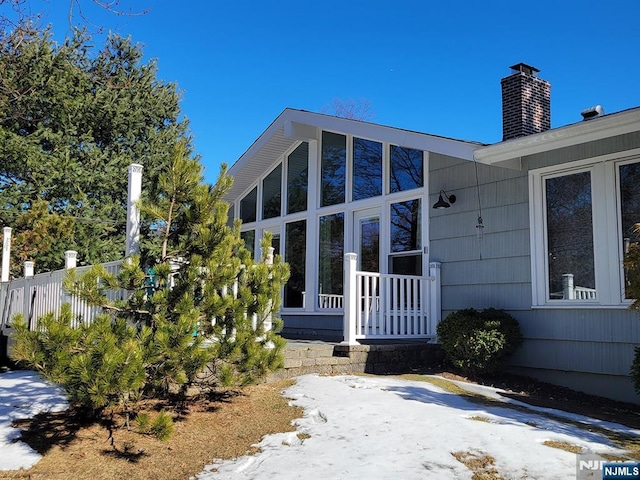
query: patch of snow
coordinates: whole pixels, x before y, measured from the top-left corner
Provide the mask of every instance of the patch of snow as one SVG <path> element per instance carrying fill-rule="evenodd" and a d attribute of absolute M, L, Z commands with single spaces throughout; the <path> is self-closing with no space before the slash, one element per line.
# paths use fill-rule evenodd
<path fill-rule="evenodd" d="M 22 468 L 29 468 L 40 460 L 41 455 L 19 440 L 21 433 L 19 429 L 11 427 L 12 422 L 21 419 L 31 418 L 40 413 L 62 411 L 68 408 L 68 404 L 62 391 L 57 387 L 43 380 L 39 375 L 32 371 L 10 371 L 0 375 L 0 452 L 0 470 L 16 470 Z"/>
<path fill-rule="evenodd" d="M 582 446 L 585 451 L 600 453 L 620 453 L 605 436 L 561 421 L 549 419 L 533 410 L 527 412 L 508 408 L 478 405 L 429 383 L 388 377 L 332 376 L 306 375 L 298 378 L 297 384 L 284 391 L 292 404 L 304 408 L 304 417 L 295 421 L 299 432 L 306 434 L 304 440 L 290 441 L 294 436 L 282 434 L 266 436 L 258 445 L 260 453 L 231 460 L 214 462 L 197 475 L 198 480 L 277 478 L 281 480 L 296 480 L 300 478 L 352 479 L 357 478 L 383 479 L 390 478 L 416 479 L 471 478 L 473 473 L 453 456 L 454 451 L 494 457 L 497 473 L 505 478 L 521 478 L 547 480 L 576 478 L 576 454 L 543 445 L 544 440 L 554 440 Z M 603 426 L 603 422 L 572 414 L 572 420 Z M 495 398 L 499 397 L 497 389 L 484 387 L 474 390 Z M 470 417 L 486 417 L 490 422 L 474 420 Z M 620 426 L 623 433 L 630 433 L 630 429 Z M 616 425 L 608 424 L 606 428 L 617 429 Z"/>

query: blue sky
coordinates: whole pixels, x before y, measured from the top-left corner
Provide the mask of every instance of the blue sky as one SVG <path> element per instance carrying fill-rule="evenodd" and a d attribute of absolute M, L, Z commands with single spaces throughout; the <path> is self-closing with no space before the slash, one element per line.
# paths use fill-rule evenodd
<path fill-rule="evenodd" d="M 552 83 L 552 128 L 580 121 L 580 110 L 600 103 L 608 114 L 640 105 L 640 29 L 638 25 L 640 3 L 634 0 L 584 1 L 540 0 L 533 2 L 502 1 L 354 0 L 307 2 L 303 0 L 241 1 L 194 0 L 180 2 L 165 0 L 121 0 L 120 9 L 149 10 L 144 16 L 118 16 L 90 6 L 89 0 L 82 0 L 88 20 L 143 44 L 146 58 L 157 58 L 160 80 L 176 82 L 183 93 L 182 112 L 187 117 L 209 181 L 214 181 L 221 163 L 233 164 L 285 107 L 330 113 L 335 99 L 369 102 L 372 122 L 439 135 L 488 143 L 500 141 L 502 133 L 500 79 L 510 73 L 509 66 L 523 61 L 541 70 L 539 76 Z M 57 37 L 68 33 L 68 0 L 31 1 L 48 9 L 44 21 L 52 24 Z"/>

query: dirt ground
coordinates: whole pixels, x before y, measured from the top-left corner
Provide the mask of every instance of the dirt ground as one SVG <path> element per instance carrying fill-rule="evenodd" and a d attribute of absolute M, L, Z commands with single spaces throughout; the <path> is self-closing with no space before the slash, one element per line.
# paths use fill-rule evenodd
<path fill-rule="evenodd" d="M 188 405 L 149 404 L 149 409 L 167 408 L 174 414 L 175 432 L 168 441 L 162 442 L 154 438 L 129 431 L 120 425 L 115 427 L 112 445 L 106 425 L 83 423 L 72 411 L 43 415 L 31 420 L 22 421 L 18 426 L 24 430 L 22 439 L 43 455 L 43 459 L 29 470 L 0 472 L 0 480 L 10 479 L 55 480 L 72 478 L 76 480 L 138 479 L 159 480 L 186 479 L 198 473 L 215 458 L 232 458 L 254 451 L 254 445 L 266 434 L 295 430 L 291 422 L 302 415 L 301 409 L 289 406 L 287 400 L 280 393 L 295 380 L 286 380 L 252 386 L 239 393 L 216 398 L 204 398 Z M 640 409 L 638 405 L 616 402 L 532 380 L 528 378 L 504 374 L 488 377 L 466 378 L 453 370 L 429 371 L 447 378 L 485 384 L 510 390 L 508 396 L 531 404 L 556 408 L 640 428 Z"/>
<path fill-rule="evenodd" d="M 241 393 L 214 399 L 201 399 L 187 406 L 172 406 L 176 430 L 166 442 L 119 427 L 114 430 L 114 443 L 112 447 L 108 429 L 102 424 L 85 424 L 71 411 L 42 415 L 30 420 L 20 422 L 19 426 L 25 430 L 21 439 L 44 456 L 35 466 L 28 470 L 0 472 L 0 479 L 67 480 L 147 479 L 152 480 L 186 479 L 200 472 L 216 458 L 233 458 L 253 451 L 251 445 L 259 442 L 264 435 L 295 430 L 291 421 L 302 416 L 301 408 L 291 407 L 280 392 L 294 381 L 288 380 L 251 386 Z M 155 411 L 163 407 L 169 410 L 171 405 L 153 405 Z"/>

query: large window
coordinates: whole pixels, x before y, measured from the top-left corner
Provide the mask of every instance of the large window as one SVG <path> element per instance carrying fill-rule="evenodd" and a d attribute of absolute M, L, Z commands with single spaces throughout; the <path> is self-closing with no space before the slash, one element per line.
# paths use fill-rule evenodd
<path fill-rule="evenodd" d="M 307 142 L 303 142 L 288 156 L 287 171 L 287 213 L 290 214 L 305 211 L 307 210 L 308 174 L 308 156 L 309 146 Z"/>
<path fill-rule="evenodd" d="M 374 141 L 357 138 L 353 137 L 353 174 L 352 197 L 353 201 L 378 196 L 382 194 L 382 144 Z"/>
<path fill-rule="evenodd" d="M 343 295 L 344 237 L 344 213 L 339 213 L 320 217 L 319 230 L 319 294 L 330 295 Z"/>
<path fill-rule="evenodd" d="M 281 214 L 281 194 L 282 172 L 282 164 L 278 164 L 278 166 L 264 178 L 263 182 L 262 197 L 262 219 L 267 219 L 280 216 Z"/>
<path fill-rule="evenodd" d="M 569 300 L 590 298 L 596 299 L 592 205 L 591 172 L 587 171 L 560 176 L 545 178 L 545 194 L 549 295 L 549 299 L 560 299 Z"/>
<path fill-rule="evenodd" d="M 285 231 L 285 261 L 289 263 L 290 269 L 290 277 L 284 289 L 284 307 L 292 308 L 304 306 L 305 296 L 306 249 L 306 220 L 294 222 L 286 224 Z"/>
<path fill-rule="evenodd" d="M 423 161 L 423 151 L 391 145 L 390 148 L 390 193 L 400 192 L 422 187 L 424 184 Z"/>
<path fill-rule="evenodd" d="M 257 203 L 257 186 L 252 191 L 247 194 L 240 202 L 240 218 L 243 223 L 248 223 L 256 221 Z"/>
<path fill-rule="evenodd" d="M 640 236 L 635 226 L 640 223 L 640 163 L 635 163 L 628 163 L 619 165 L 620 201 L 621 223 L 620 248 L 623 253 L 627 252 L 630 245 L 640 243 Z M 626 284 L 626 271 L 625 273 L 625 286 Z"/>
<path fill-rule="evenodd" d="M 346 136 L 329 132 L 322 131 L 322 138 L 321 177 L 321 206 L 326 206 L 338 204 L 345 202 L 346 169 Z"/>
<path fill-rule="evenodd" d="M 420 198 L 391 204 L 390 209 L 390 240 L 389 273 L 413 275 L 421 275 L 422 271 L 421 204 Z"/>
<path fill-rule="evenodd" d="M 530 172 L 531 198 L 530 206 L 533 304 L 540 306 L 627 306 L 629 301 L 625 299 L 625 276 L 623 268 L 624 253 L 630 244 L 640 240 L 633 227 L 640 221 L 640 162 L 639 158 L 620 160 L 611 155 L 560 167 L 550 167 Z"/>
<path fill-rule="evenodd" d="M 246 247 L 255 259 L 255 230 L 248 230 L 240 233 L 241 238 L 244 242 Z"/>

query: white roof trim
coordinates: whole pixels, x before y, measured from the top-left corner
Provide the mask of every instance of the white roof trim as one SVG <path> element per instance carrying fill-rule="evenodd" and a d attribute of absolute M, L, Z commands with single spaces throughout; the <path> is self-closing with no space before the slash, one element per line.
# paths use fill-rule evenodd
<path fill-rule="evenodd" d="M 476 149 L 474 153 L 475 160 L 485 164 L 516 168 L 520 165 L 520 158 L 525 156 L 601 139 L 640 130 L 640 107 L 608 115 L 540 133 L 518 138 Z"/>
<path fill-rule="evenodd" d="M 285 109 L 236 162 L 228 171 L 234 178 L 234 185 L 226 197 L 231 200 L 236 199 L 254 183 L 257 175 L 270 169 L 279 159 L 277 153 L 283 154 L 301 140 L 318 140 L 321 129 L 344 134 L 349 134 L 368 139 L 450 156 L 473 162 L 473 152 L 482 144 L 466 141 L 453 139 L 359 121 L 299 110 Z"/>

